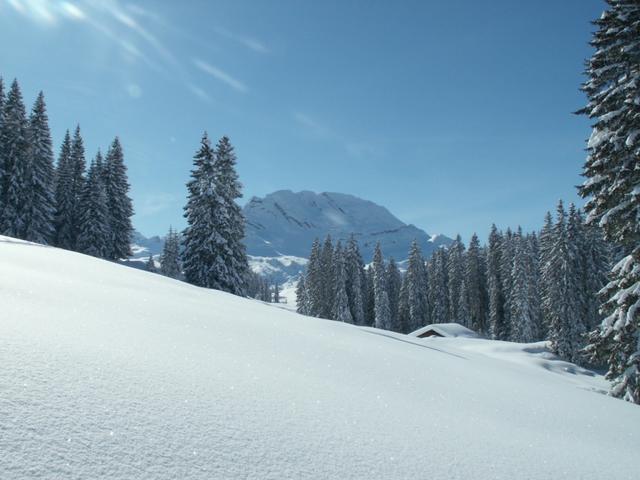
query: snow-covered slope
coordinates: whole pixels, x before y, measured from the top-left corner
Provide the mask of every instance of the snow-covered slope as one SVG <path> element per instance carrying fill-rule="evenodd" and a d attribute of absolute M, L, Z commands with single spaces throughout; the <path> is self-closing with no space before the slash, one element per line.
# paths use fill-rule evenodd
<path fill-rule="evenodd" d="M 606 387 L 601 378 L 537 353 L 534 347 L 471 339 L 420 339 L 301 316 L 279 308 L 178 282 L 164 277 L 61 250 L 0 238 L 0 479 L 60 478 L 159 479 L 255 478 L 260 479 L 596 479 L 637 480 L 637 454 L 640 450 L 640 408 L 596 392 Z"/>
<path fill-rule="evenodd" d="M 346 241 L 352 233 L 357 237 L 365 261 L 370 261 L 376 243 L 380 242 L 385 256 L 401 260 L 407 258 L 410 244 L 415 239 L 419 242 L 424 254 L 428 255 L 440 245 L 447 245 L 452 241 L 443 235 L 431 236 L 414 226 L 405 224 L 390 213 L 387 209 L 376 204 L 347 194 L 335 193 L 293 192 L 289 190 L 281 190 L 268 195 L 263 198 L 254 197 L 245 205 L 243 212 L 247 220 L 247 250 L 251 255 L 270 257 L 284 255 L 307 257 L 312 243 L 315 238 L 323 239 L 329 233 L 336 240 Z"/>

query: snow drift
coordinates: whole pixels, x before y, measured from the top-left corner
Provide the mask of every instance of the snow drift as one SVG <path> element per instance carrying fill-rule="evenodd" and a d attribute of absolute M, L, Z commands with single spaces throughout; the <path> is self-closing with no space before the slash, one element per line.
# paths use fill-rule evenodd
<path fill-rule="evenodd" d="M 639 444 L 640 408 L 596 392 L 606 386 L 601 378 L 546 357 L 536 364 L 536 349 L 478 339 L 421 339 L 300 316 L 281 309 L 65 251 L 0 237 L 0 478 L 210 479 L 214 478 L 459 479 L 636 479 Z"/>

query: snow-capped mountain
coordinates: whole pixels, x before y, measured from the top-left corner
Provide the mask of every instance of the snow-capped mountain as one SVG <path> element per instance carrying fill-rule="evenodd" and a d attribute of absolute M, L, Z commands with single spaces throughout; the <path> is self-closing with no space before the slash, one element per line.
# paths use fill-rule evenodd
<path fill-rule="evenodd" d="M 353 234 L 359 243 L 363 257 L 367 263 L 371 260 L 376 243 L 380 242 L 385 257 L 401 262 L 407 258 L 411 241 L 417 240 L 425 256 L 430 255 L 437 247 L 449 245 L 452 240 L 444 235 L 430 235 L 413 225 L 406 224 L 397 218 L 384 207 L 348 194 L 323 192 L 318 194 L 310 191 L 295 192 L 282 190 L 267 195 L 263 198 L 254 197 L 245 205 L 243 212 L 247 221 L 245 241 L 250 265 L 253 271 L 280 283 L 297 278 L 300 272 L 304 271 L 311 246 L 315 238 L 323 239 L 329 234 L 335 240 L 346 241 Z M 148 238 L 136 231 L 132 243 L 133 254 L 127 265 L 145 269 L 144 262 L 150 254 L 156 256 L 162 252 L 164 238 L 156 236 Z"/>
<path fill-rule="evenodd" d="M 430 235 L 413 225 L 406 224 L 394 216 L 385 208 L 372 202 L 348 194 L 324 192 L 316 193 L 308 191 L 294 192 L 286 189 L 269 194 L 263 198 L 253 197 L 244 207 L 243 212 L 247 220 L 246 243 L 248 253 L 254 256 L 275 257 L 286 255 L 301 257 L 308 257 L 311 245 L 315 238 L 323 239 L 329 233 L 334 240 L 346 241 L 352 233 L 358 241 L 365 261 L 371 260 L 376 243 L 380 242 L 385 257 L 392 257 L 399 261 L 407 258 L 410 245 L 415 238 L 426 257 L 437 247 L 449 244 L 452 240 L 442 235 Z"/>

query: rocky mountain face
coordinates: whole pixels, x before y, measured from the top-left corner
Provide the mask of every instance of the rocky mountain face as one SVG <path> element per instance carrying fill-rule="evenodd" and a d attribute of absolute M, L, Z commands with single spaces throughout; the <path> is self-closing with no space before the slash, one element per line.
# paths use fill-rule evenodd
<path fill-rule="evenodd" d="M 380 242 L 385 258 L 394 258 L 400 263 L 407 258 L 411 241 L 417 240 L 425 256 L 429 256 L 437 247 L 449 245 L 452 240 L 444 235 L 431 235 L 412 225 L 406 224 L 394 216 L 384 207 L 348 194 L 334 193 L 294 192 L 284 189 L 261 198 L 253 197 L 242 209 L 247 222 L 245 241 L 250 264 L 254 271 L 275 281 L 283 283 L 298 276 L 304 270 L 311 246 L 315 238 L 322 240 L 330 234 L 334 241 L 341 240 L 344 244 L 353 233 L 358 242 L 365 262 L 371 261 L 376 243 Z M 144 261 L 150 254 L 156 256 L 162 252 L 164 238 L 156 236 L 148 238 L 136 231 L 132 243 L 133 256 L 126 264 L 144 269 Z"/>
<path fill-rule="evenodd" d="M 407 258 L 410 244 L 413 240 L 417 240 L 425 256 L 430 255 L 433 250 L 440 246 L 445 246 L 451 243 L 451 239 L 442 235 L 431 235 L 412 225 L 406 224 L 394 216 L 385 208 L 370 201 L 364 200 L 351 195 L 338 193 L 316 193 L 308 191 L 296 192 L 281 190 L 268 195 L 263 198 L 254 197 L 245 205 L 243 212 L 247 220 L 246 238 L 247 252 L 252 255 L 266 257 L 278 257 L 284 255 L 300 257 L 308 257 L 311 245 L 315 238 L 322 239 L 330 234 L 334 240 L 340 240 L 344 242 L 353 234 L 359 243 L 365 262 L 371 260 L 376 243 L 380 242 L 384 256 L 401 261 Z"/>

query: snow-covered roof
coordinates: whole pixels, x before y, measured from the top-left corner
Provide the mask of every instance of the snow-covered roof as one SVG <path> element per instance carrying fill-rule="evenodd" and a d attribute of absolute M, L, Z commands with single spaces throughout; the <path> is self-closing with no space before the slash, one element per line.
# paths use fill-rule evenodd
<path fill-rule="evenodd" d="M 457 323 L 442 323 L 440 324 L 434 324 L 428 325 L 410 333 L 409 336 L 422 337 L 426 332 L 432 331 L 443 337 L 453 337 L 476 338 L 480 338 L 480 336 L 474 331 Z"/>

